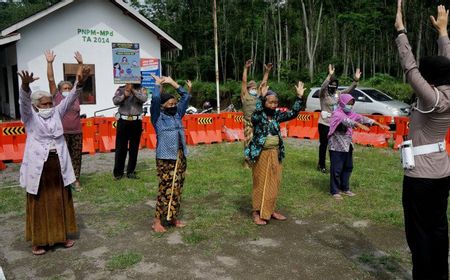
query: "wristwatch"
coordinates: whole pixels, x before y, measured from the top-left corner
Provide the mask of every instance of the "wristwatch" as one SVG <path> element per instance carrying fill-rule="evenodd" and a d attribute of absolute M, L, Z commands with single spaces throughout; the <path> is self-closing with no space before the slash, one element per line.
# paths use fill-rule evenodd
<path fill-rule="evenodd" d="M 403 34 L 407 34 L 407 31 L 405 27 L 404 29 L 402 29 L 398 31 L 397 32 L 398 35 Z"/>

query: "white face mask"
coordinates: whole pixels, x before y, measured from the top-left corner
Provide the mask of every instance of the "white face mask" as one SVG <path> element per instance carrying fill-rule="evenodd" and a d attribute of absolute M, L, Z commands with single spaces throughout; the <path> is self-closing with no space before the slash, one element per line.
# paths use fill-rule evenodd
<path fill-rule="evenodd" d="M 344 112 L 348 113 L 352 111 L 353 105 L 351 105 L 347 104 L 347 106 L 346 104 L 343 110 L 344 110 Z"/>
<path fill-rule="evenodd" d="M 61 92 L 63 96 L 63 97 L 67 97 L 70 93 L 70 91 L 64 91 L 62 92 Z"/>
<path fill-rule="evenodd" d="M 54 110 L 53 106 L 52 108 L 39 108 L 36 107 L 38 110 L 39 117 L 40 116 L 45 119 L 49 118 L 53 115 L 54 111 Z"/>
<path fill-rule="evenodd" d="M 251 89 L 249 92 L 250 95 L 255 96 L 257 95 L 257 90 L 255 89 Z"/>

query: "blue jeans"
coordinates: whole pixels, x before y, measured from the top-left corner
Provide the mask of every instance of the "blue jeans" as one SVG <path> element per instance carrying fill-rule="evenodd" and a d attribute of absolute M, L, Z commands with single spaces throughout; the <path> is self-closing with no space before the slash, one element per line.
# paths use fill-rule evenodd
<path fill-rule="evenodd" d="M 353 148 L 351 145 L 349 152 L 329 151 L 331 164 L 330 169 L 330 192 L 332 195 L 337 194 L 341 191 L 345 192 L 349 190 L 349 181 L 353 168 L 353 160 L 352 156 L 353 152 Z"/>

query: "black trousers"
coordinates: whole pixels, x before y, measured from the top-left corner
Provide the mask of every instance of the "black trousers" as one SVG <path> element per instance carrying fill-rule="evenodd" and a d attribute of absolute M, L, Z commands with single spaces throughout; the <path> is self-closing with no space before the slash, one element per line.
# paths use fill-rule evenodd
<path fill-rule="evenodd" d="M 325 168 L 326 153 L 328 145 L 328 140 L 329 126 L 324 125 L 320 123 L 318 124 L 319 138 L 319 143 L 320 141 L 319 150 L 319 159 L 318 166 L 321 168 Z"/>
<path fill-rule="evenodd" d="M 413 279 L 448 279 L 448 252 L 449 248 L 448 233 L 447 210 L 450 182 L 450 177 L 438 179 L 415 178 L 404 176 L 403 185 L 403 195 L 402 199 L 404 211 L 405 227 L 405 231 L 408 244 L 412 254 L 413 270 Z"/>
<path fill-rule="evenodd" d="M 142 121 L 140 120 L 129 121 L 121 119 L 119 119 L 117 123 L 116 135 L 115 160 L 114 168 L 113 173 L 115 177 L 122 176 L 124 172 L 124 169 L 127 152 L 128 150 L 129 156 L 127 168 L 127 174 L 132 174 L 135 170 L 139 147 L 140 140 L 142 132 Z"/>
<path fill-rule="evenodd" d="M 331 195 L 337 194 L 341 191 L 344 192 L 349 191 L 349 182 L 353 168 L 353 148 L 354 147 L 350 146 L 349 152 L 329 151 L 330 157 L 330 191 Z"/>

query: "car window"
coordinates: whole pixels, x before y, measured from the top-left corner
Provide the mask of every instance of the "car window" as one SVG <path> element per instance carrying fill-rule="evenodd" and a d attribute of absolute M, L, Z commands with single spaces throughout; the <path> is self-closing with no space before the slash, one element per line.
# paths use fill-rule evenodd
<path fill-rule="evenodd" d="M 361 90 L 364 92 L 373 99 L 377 101 L 389 101 L 394 99 L 392 98 L 386 94 L 382 92 L 375 89 L 363 89 L 365 90 Z"/>
<path fill-rule="evenodd" d="M 350 93 L 355 100 L 355 101 L 360 102 L 370 102 L 370 101 L 363 93 L 358 90 L 355 89 L 350 92 Z"/>
<path fill-rule="evenodd" d="M 312 97 L 315 98 L 319 98 L 320 89 L 318 89 L 313 93 Z"/>

